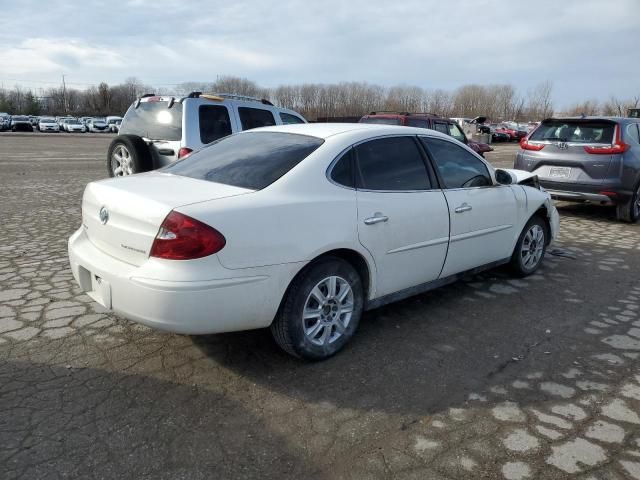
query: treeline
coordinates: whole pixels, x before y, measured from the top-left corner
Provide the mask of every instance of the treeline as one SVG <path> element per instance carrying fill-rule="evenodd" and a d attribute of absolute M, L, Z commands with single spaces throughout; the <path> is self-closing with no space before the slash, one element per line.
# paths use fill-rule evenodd
<path fill-rule="evenodd" d="M 400 85 L 387 87 L 361 82 L 343 82 L 335 84 L 315 84 L 283 85 L 271 89 L 263 88 L 251 80 L 230 76 L 221 76 L 214 82 L 185 82 L 170 88 L 153 88 L 132 77 L 121 84 L 110 86 L 104 83 L 83 90 L 61 87 L 45 89 L 39 93 L 18 87 L 11 89 L 0 89 L 0 110 L 13 114 L 44 115 L 97 115 L 122 114 L 137 97 L 145 93 L 182 96 L 192 91 L 231 93 L 269 99 L 275 104 L 298 111 L 310 120 L 325 117 L 358 117 L 372 111 L 394 111 L 427 112 L 449 117 L 475 117 L 481 115 L 494 120 L 539 120 L 553 115 L 552 82 L 546 81 L 524 92 L 519 92 L 510 84 L 485 85 L 469 84 L 453 90 L 429 89 L 416 86 Z M 640 104 L 640 95 L 627 101 L 612 97 L 606 101 L 589 100 L 555 112 L 555 114 L 580 115 L 625 115 L 628 108 L 637 108 Z"/>

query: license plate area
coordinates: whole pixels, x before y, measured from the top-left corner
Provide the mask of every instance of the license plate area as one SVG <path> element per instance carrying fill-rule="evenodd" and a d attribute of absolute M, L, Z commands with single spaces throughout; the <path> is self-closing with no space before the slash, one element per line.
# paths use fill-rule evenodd
<path fill-rule="evenodd" d="M 549 177 L 554 178 L 570 178 L 571 176 L 571 168 L 569 167 L 550 167 L 549 172 Z"/>
<path fill-rule="evenodd" d="M 93 273 L 81 266 L 79 266 L 79 282 L 82 289 L 94 300 L 104 307 L 110 309 L 111 307 L 111 290 L 110 283 L 106 280 L 98 275 Z"/>

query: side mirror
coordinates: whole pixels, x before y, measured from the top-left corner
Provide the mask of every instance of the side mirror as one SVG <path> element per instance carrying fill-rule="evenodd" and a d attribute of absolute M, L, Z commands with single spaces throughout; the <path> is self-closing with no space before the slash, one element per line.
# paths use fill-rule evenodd
<path fill-rule="evenodd" d="M 498 184 L 503 185 L 507 185 L 516 184 L 518 180 L 515 174 L 506 170 L 500 169 L 495 170 L 495 178 Z"/>

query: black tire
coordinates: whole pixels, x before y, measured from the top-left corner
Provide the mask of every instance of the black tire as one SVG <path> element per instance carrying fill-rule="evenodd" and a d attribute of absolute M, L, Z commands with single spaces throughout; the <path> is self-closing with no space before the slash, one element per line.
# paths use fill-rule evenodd
<path fill-rule="evenodd" d="M 107 167 L 110 177 L 123 176 L 117 170 L 119 164 L 117 159 L 119 153 L 122 153 L 124 148 L 129 155 L 128 166 L 124 175 L 146 172 L 152 170 L 153 164 L 150 149 L 141 137 L 134 135 L 120 135 L 113 140 L 109 146 L 107 158 Z"/>
<path fill-rule="evenodd" d="M 541 216 L 536 214 L 526 224 L 517 241 L 511 258 L 510 265 L 513 274 L 519 277 L 525 277 L 532 274 L 539 268 L 543 261 L 545 256 L 550 234 L 547 223 Z M 532 232 L 540 232 L 540 228 L 542 237 L 535 238 L 537 236 Z M 534 258 L 530 257 L 535 252 L 536 254 Z M 531 238 L 534 238 L 534 243 L 531 243 Z M 538 248 L 540 249 L 538 258 Z M 529 233 L 532 237 L 528 236 Z"/>
<path fill-rule="evenodd" d="M 635 192 L 632 196 L 626 203 L 620 204 L 616 206 L 616 216 L 618 220 L 626 222 L 633 223 L 637 222 L 640 218 L 640 184 L 636 187 Z"/>
<path fill-rule="evenodd" d="M 298 274 L 289 287 L 278 312 L 271 326 L 272 335 L 279 346 L 288 353 L 299 358 L 310 360 L 321 360 L 331 357 L 343 348 L 353 336 L 358 326 L 363 309 L 364 297 L 361 278 L 352 265 L 342 259 L 334 257 L 325 257 L 311 264 Z M 350 319 L 342 334 L 334 340 L 323 345 L 314 344 L 310 338 L 305 334 L 305 327 L 303 317 L 303 312 L 311 296 L 312 291 L 321 281 L 330 277 L 337 277 L 348 284 L 353 294 L 352 301 L 353 308 Z M 329 327 L 330 336 L 337 333 L 336 327 Z"/>

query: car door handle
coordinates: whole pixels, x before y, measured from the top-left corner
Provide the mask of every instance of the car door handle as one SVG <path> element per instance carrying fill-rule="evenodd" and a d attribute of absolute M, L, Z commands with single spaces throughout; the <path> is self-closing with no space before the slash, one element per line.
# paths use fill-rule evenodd
<path fill-rule="evenodd" d="M 367 225 L 373 225 L 378 223 L 387 222 L 389 218 L 381 213 L 380 212 L 376 212 L 373 216 L 365 219 L 364 222 Z"/>
<path fill-rule="evenodd" d="M 470 211 L 472 210 L 472 206 L 468 205 L 467 203 L 463 203 L 463 204 L 455 208 L 455 213 L 461 213 L 465 212 Z"/>

